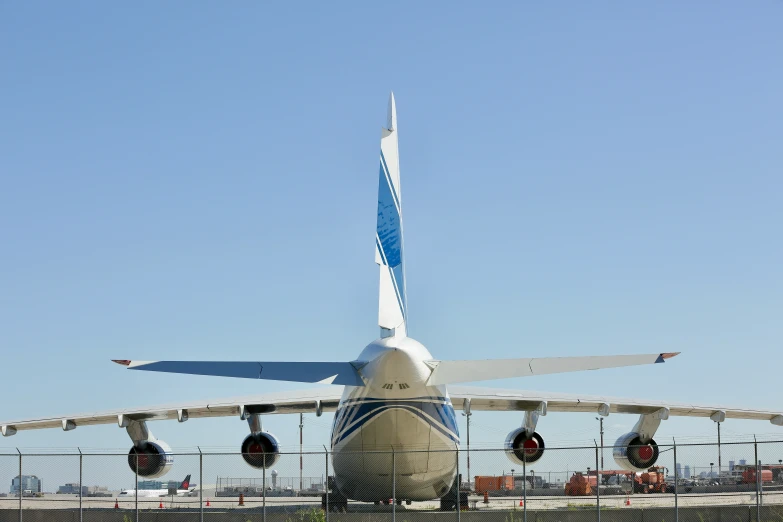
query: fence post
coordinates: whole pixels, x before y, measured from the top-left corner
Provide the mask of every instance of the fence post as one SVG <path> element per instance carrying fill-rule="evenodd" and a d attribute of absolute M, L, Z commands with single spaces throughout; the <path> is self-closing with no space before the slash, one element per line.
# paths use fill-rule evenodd
<path fill-rule="evenodd" d="M 329 522 L 329 461 L 329 457 L 328 450 L 324 445 L 325 452 L 326 472 L 324 484 L 325 490 L 325 502 L 326 518 L 326 522 Z"/>
<path fill-rule="evenodd" d="M 523 459 L 522 457 L 523 471 L 523 522 L 527 522 L 527 498 L 526 461 L 526 454 L 523 445 L 522 449 Z M 515 483 L 513 473 L 512 474 L 512 484 L 515 489 Z"/>
<path fill-rule="evenodd" d="M 19 495 L 19 522 L 23 522 L 22 500 L 23 496 L 22 463 L 22 455 L 18 448 L 16 449 L 19 454 L 19 487 L 18 491 Z"/>
<path fill-rule="evenodd" d="M 138 481 L 139 459 L 138 448 L 135 453 L 135 488 L 134 492 L 135 502 L 135 522 L 139 522 L 139 517 L 138 494 Z"/>
<path fill-rule="evenodd" d="M 77 447 L 79 454 L 79 521 L 83 522 L 83 507 L 82 503 L 83 491 L 83 455 L 79 447 Z"/>
<path fill-rule="evenodd" d="M 203 486 L 204 485 L 203 478 L 203 453 L 198 445 L 199 455 L 199 492 L 200 514 L 200 522 L 203 522 L 204 518 Z"/>
<path fill-rule="evenodd" d="M 679 478 L 678 469 L 677 450 L 676 441 L 673 437 L 673 446 L 674 470 L 675 482 L 674 486 L 675 504 L 675 522 L 679 521 L 678 514 L 679 516 L 678 505 L 678 484 Z"/>
<path fill-rule="evenodd" d="M 266 520 L 266 468 L 267 466 L 266 455 L 264 455 L 264 465 L 262 471 L 262 484 L 263 488 L 262 507 L 262 521 L 265 522 Z"/>
<path fill-rule="evenodd" d="M 760 468 L 758 456 L 758 449 L 757 442 L 754 434 L 754 460 L 756 464 L 756 474 L 755 472 L 756 480 L 756 521 L 760 522 L 760 484 Z"/>
<path fill-rule="evenodd" d="M 599 468 L 599 454 L 598 445 L 594 439 L 595 449 L 596 483 L 597 516 L 597 521 L 600 522 L 601 521 L 600 498 L 600 480 L 601 476 Z"/>
<path fill-rule="evenodd" d="M 392 445 L 392 522 L 396 522 L 396 453 L 394 448 Z"/>

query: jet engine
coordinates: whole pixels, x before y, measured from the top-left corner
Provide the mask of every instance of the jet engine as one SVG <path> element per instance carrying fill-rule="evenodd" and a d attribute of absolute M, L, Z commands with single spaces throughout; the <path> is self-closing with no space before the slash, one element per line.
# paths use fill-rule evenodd
<path fill-rule="evenodd" d="M 280 445 L 278 439 L 272 434 L 268 432 L 261 432 L 248 435 L 244 440 L 241 446 L 241 450 L 242 456 L 246 463 L 252 467 L 258 469 L 268 468 L 274 465 L 280 459 L 279 449 Z"/>
<path fill-rule="evenodd" d="M 164 442 L 160 440 L 146 441 L 138 445 L 131 448 L 128 454 L 128 463 L 131 470 L 135 473 L 142 477 L 149 478 L 155 478 L 160 477 L 167 473 L 173 463 L 173 458 L 170 447 Z"/>
<path fill-rule="evenodd" d="M 528 436 L 525 427 L 520 427 L 510 433 L 505 442 L 505 450 L 510 460 L 520 464 L 530 464 L 539 460 L 543 455 L 545 446 L 544 441 L 540 434 L 535 432 L 530 436 Z"/>
<path fill-rule="evenodd" d="M 652 438 L 646 443 L 642 443 L 639 433 L 631 432 L 619 437 L 614 446 L 613 455 L 615 461 L 621 468 L 630 471 L 645 471 L 656 463 L 659 455 L 659 449 L 657 444 Z"/>

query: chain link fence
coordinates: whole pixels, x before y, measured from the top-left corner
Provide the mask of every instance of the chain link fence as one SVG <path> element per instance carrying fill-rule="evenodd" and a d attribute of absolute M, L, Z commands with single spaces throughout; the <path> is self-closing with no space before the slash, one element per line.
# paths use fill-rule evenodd
<path fill-rule="evenodd" d="M 32 454 L 26 453 L 0 454 L 0 522 L 184 521 L 289 522 L 538 522 L 723 521 L 754 522 L 783 520 L 783 441 L 660 445 L 656 465 L 642 471 L 627 471 L 615 462 L 612 447 L 547 448 L 540 460 L 530 464 L 510 459 L 505 450 L 405 451 L 350 453 L 312 452 L 282 453 L 264 470 L 248 466 L 239 453 L 178 453 L 160 477 L 141 477 L 131 469 L 128 454 Z"/>

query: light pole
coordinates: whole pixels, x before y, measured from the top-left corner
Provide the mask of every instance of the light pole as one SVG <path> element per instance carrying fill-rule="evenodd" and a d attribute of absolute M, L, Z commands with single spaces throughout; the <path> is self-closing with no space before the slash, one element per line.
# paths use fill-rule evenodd
<path fill-rule="evenodd" d="M 300 459 L 299 489 L 300 493 L 303 488 L 303 429 L 303 415 L 304 414 L 300 413 L 300 422 L 299 426 L 300 436 L 300 449 L 299 453 Z"/>
<path fill-rule="evenodd" d="M 712 461 L 710 464 L 710 477 L 712 480 L 713 476 L 713 468 L 714 464 Z"/>
<path fill-rule="evenodd" d="M 599 420 L 600 426 L 600 430 L 601 452 L 601 457 L 600 459 L 601 469 L 604 469 L 604 458 L 603 454 L 604 440 L 603 417 L 597 417 L 594 419 Z"/>

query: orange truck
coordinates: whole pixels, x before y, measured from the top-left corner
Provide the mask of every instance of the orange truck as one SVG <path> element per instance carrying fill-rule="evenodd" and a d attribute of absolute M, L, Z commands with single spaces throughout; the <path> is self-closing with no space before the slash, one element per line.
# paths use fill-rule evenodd
<path fill-rule="evenodd" d="M 755 484 L 757 480 L 756 469 L 752 468 L 747 468 L 742 474 L 742 482 L 746 484 Z M 760 478 L 762 483 L 773 482 L 773 471 L 766 469 L 762 469 L 760 473 Z"/>
<path fill-rule="evenodd" d="M 474 487 L 477 494 L 483 494 L 486 492 L 514 490 L 514 481 L 512 476 L 508 475 L 503 476 L 475 476 Z"/>
<path fill-rule="evenodd" d="M 634 476 L 634 493 L 666 493 L 668 485 L 665 481 L 665 468 L 656 466 L 650 468 L 645 472 Z"/>
<path fill-rule="evenodd" d="M 592 494 L 593 488 L 597 487 L 597 479 L 596 475 L 584 475 L 580 472 L 576 472 L 565 486 L 565 495 L 570 496 L 588 496 Z"/>

